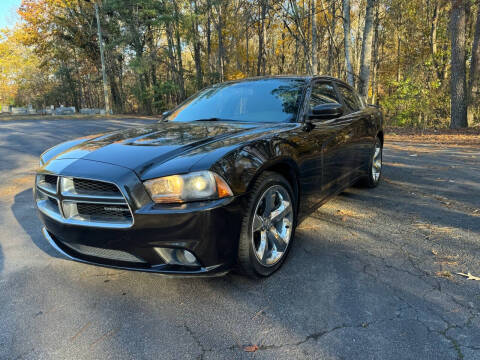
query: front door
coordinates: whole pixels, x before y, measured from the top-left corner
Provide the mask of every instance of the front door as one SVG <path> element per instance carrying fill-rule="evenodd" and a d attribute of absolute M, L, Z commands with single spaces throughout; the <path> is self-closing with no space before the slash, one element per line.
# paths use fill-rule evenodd
<path fill-rule="evenodd" d="M 351 151 L 350 147 L 353 136 L 352 121 L 350 116 L 343 117 L 325 120 L 314 120 L 314 126 L 310 134 L 315 137 L 318 147 L 322 154 L 322 179 L 319 189 L 322 194 L 326 196 L 334 192 L 340 187 L 351 172 Z M 310 109 L 318 105 L 326 103 L 340 103 L 340 100 L 331 81 L 321 80 L 313 83 L 310 98 Z"/>

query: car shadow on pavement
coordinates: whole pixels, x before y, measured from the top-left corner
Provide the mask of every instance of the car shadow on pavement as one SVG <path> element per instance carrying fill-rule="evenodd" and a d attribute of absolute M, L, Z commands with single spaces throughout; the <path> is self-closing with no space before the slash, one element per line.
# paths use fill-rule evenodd
<path fill-rule="evenodd" d="M 51 256 L 58 258 L 64 258 L 55 249 L 51 247 L 47 241 L 43 236 L 41 230 L 43 226 L 37 216 L 37 215 L 33 200 L 33 193 L 31 188 L 30 188 L 15 195 L 13 203 L 11 207 L 12 212 L 18 223 L 28 235 L 34 244 L 42 251 Z"/>

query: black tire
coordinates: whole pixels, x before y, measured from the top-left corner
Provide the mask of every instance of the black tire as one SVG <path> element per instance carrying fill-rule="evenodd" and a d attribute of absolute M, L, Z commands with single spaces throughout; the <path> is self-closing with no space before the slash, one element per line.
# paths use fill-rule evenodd
<path fill-rule="evenodd" d="M 237 263 L 238 261 L 238 272 L 256 278 L 269 276 L 279 269 L 285 260 L 292 245 L 295 232 L 296 222 L 296 208 L 297 200 L 290 184 L 284 177 L 275 172 L 265 171 L 258 178 L 252 188 L 248 201 L 247 210 L 242 220 L 241 231 L 239 241 Z M 266 191 L 277 185 L 279 185 L 287 191 L 290 197 L 293 216 L 291 234 L 286 249 L 280 259 L 274 265 L 264 266 L 259 260 L 255 254 L 252 228 L 252 224 L 255 213 L 262 198 Z"/>
<path fill-rule="evenodd" d="M 377 136 L 373 147 L 372 148 L 371 154 L 368 165 L 367 173 L 365 177 L 361 179 L 360 184 L 365 187 L 370 188 L 374 188 L 378 186 L 381 180 L 382 175 L 383 151 L 383 145 L 379 137 Z M 375 178 L 373 169 L 374 165 L 375 156 L 375 152 L 378 147 L 380 150 L 379 156 L 380 164 L 379 176 Z"/>

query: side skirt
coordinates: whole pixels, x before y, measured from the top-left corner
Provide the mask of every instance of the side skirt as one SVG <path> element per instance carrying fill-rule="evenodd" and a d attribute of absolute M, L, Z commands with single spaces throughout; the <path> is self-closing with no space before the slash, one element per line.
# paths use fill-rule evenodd
<path fill-rule="evenodd" d="M 299 214 L 298 220 L 297 223 L 297 227 L 303 221 L 311 214 L 322 206 L 332 198 L 336 196 L 352 186 L 353 185 L 363 177 L 363 175 L 357 175 L 357 176 L 353 178 L 353 179 L 346 183 L 346 185 L 340 187 L 336 190 L 322 199 L 322 200 L 319 204 L 305 212 L 306 213 Z"/>

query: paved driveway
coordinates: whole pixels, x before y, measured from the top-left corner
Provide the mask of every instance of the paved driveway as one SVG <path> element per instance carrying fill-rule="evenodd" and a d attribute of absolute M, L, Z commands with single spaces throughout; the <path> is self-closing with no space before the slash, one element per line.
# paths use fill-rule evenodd
<path fill-rule="evenodd" d="M 44 120 L 0 122 L 0 359 L 373 359 L 480 359 L 480 281 L 467 280 L 456 273 L 469 272 L 480 277 L 480 149 L 386 144 L 384 182 L 375 190 L 352 188 L 322 207 L 299 227 L 292 252 L 281 270 L 267 280 L 255 281 L 235 275 L 212 279 L 173 279 L 150 274 L 113 270 L 67 261 L 55 253 L 42 237 L 32 203 L 32 173 L 43 150 L 61 141 L 88 134 L 146 123 L 138 120 Z M 258 345 L 258 351 L 251 353 L 245 352 L 245 346 Z"/>

